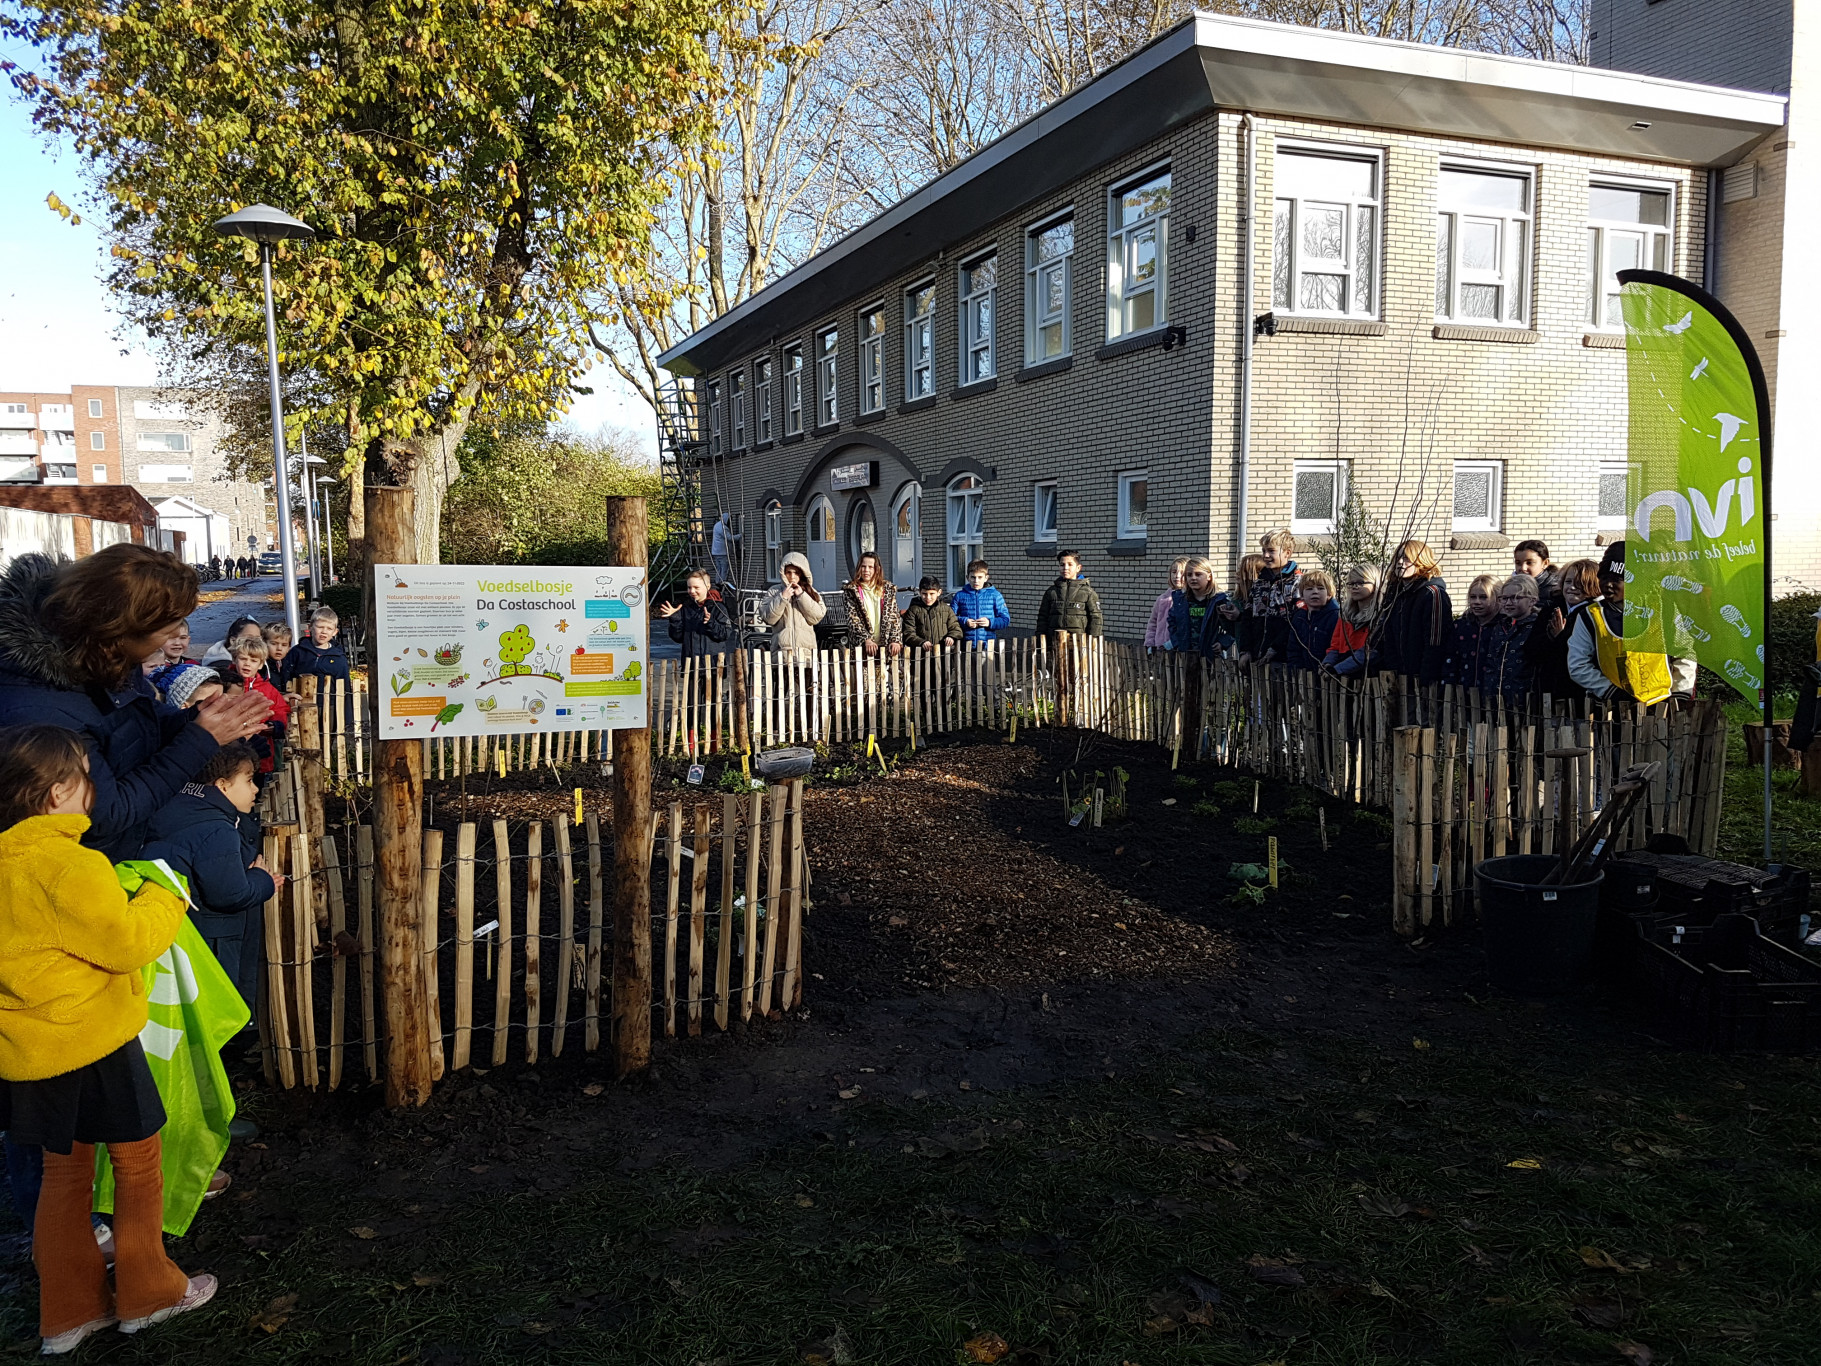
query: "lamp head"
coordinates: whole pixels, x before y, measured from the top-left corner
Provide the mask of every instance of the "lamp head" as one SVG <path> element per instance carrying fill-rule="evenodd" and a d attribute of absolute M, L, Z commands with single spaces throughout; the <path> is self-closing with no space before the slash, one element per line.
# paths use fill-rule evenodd
<path fill-rule="evenodd" d="M 254 204 L 216 221 L 214 228 L 218 235 L 225 237 L 244 237 L 269 245 L 288 239 L 308 241 L 315 236 L 314 230 L 297 218 L 265 204 Z"/>

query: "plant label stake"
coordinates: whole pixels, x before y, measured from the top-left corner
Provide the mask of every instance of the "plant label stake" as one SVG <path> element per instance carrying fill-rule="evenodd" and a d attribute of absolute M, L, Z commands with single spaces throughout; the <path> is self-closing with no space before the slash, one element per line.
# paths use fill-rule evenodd
<path fill-rule="evenodd" d="M 1252 812 L 1256 816 L 1259 810 L 1260 796 L 1260 782 L 1255 779 Z"/>
<path fill-rule="evenodd" d="M 579 826 L 583 824 L 584 815 L 583 810 L 583 790 L 578 786 L 574 791 L 574 807 L 573 824 Z"/>
<path fill-rule="evenodd" d="M 1278 838 L 1271 835 L 1268 839 L 1268 865 L 1269 869 L 1268 878 L 1269 886 L 1275 890 L 1279 885 Z"/>
<path fill-rule="evenodd" d="M 497 771 L 499 777 L 504 778 L 507 773 L 506 753 L 503 746 L 496 749 Z"/>
<path fill-rule="evenodd" d="M 1321 845 L 1323 852 L 1329 852 L 1329 844 L 1326 830 L 1325 807 L 1318 807 L 1318 825 Z"/>
<path fill-rule="evenodd" d="M 705 775 L 705 765 L 698 763 L 689 766 L 686 782 L 691 785 L 699 785 L 703 782 Z"/>

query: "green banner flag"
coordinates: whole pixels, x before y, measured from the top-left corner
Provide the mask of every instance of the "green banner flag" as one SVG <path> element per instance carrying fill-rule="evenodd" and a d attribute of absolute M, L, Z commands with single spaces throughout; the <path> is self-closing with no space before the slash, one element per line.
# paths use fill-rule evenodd
<path fill-rule="evenodd" d="M 232 1089 L 220 1056 L 221 1047 L 250 1020 L 249 1010 L 234 984 L 186 914 L 172 947 L 152 965 L 148 1022 L 139 1037 L 168 1117 L 161 1134 L 165 1232 L 178 1237 L 187 1231 L 228 1146 L 228 1126 L 236 1111 Z M 97 1149 L 96 1210 L 106 1213 L 113 1210 L 114 1183 L 105 1149 Z"/>
<path fill-rule="evenodd" d="M 1764 690 L 1769 554 L 1769 407 L 1763 370 L 1748 337 L 1727 309 L 1697 285 L 1653 270 L 1620 272 L 1629 382 L 1629 437 L 1626 548 L 1625 639 L 1648 641 L 1647 649 L 1694 657 L 1749 697 Z"/>

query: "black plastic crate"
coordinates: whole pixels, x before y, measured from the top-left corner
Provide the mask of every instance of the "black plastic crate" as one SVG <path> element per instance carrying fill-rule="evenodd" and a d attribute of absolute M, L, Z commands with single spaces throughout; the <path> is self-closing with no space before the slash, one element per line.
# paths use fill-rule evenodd
<path fill-rule="evenodd" d="M 1692 924 L 1710 924 L 1721 914 L 1745 914 L 1755 917 L 1769 936 L 1792 944 L 1800 917 L 1807 912 L 1812 881 L 1808 871 L 1788 864 L 1759 868 L 1693 854 L 1678 836 L 1657 836 L 1645 850 L 1627 851 L 1623 856 L 1625 863 L 1653 870 L 1661 908 Z"/>
<path fill-rule="evenodd" d="M 1638 935 L 1631 958 L 1630 984 L 1650 1009 L 1653 1027 L 1675 1044 L 1715 1051 L 1761 1051 L 1803 1053 L 1821 1051 L 1821 965 L 1763 935 L 1754 917 L 1727 913 L 1705 928 L 1658 917 L 1653 923 L 1635 922 Z"/>

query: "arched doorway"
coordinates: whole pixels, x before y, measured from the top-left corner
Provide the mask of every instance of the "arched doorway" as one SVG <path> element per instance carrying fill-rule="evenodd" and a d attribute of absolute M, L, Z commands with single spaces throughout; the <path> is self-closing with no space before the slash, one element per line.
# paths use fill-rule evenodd
<path fill-rule="evenodd" d="M 848 516 L 848 549 L 847 564 L 850 571 L 856 566 L 861 556 L 867 553 L 878 554 L 878 532 L 876 515 L 871 499 L 863 496 L 854 499 L 850 506 Z"/>
<path fill-rule="evenodd" d="M 812 577 L 819 592 L 826 595 L 838 584 L 836 532 L 835 516 L 831 500 L 826 495 L 818 495 L 811 501 L 808 511 L 808 558 Z"/>
<path fill-rule="evenodd" d="M 907 592 L 914 592 L 923 573 L 920 515 L 921 486 L 910 482 L 896 495 L 891 508 L 891 552 L 887 562 L 892 582 Z"/>

